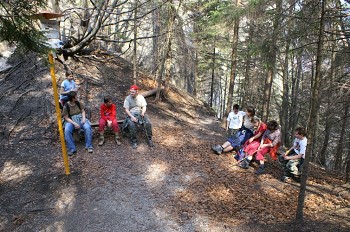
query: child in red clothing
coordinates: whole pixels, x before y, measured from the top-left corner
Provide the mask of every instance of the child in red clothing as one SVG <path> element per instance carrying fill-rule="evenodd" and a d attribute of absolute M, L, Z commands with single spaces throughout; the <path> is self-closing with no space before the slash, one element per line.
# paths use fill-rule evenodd
<path fill-rule="evenodd" d="M 117 145 L 121 145 L 119 133 L 119 129 L 116 112 L 116 105 L 112 103 L 111 97 L 109 96 L 105 96 L 104 99 L 104 104 L 101 104 L 100 108 L 100 112 L 99 127 L 99 135 L 100 133 L 99 141 L 98 145 L 100 146 L 104 144 L 104 130 L 106 126 L 108 127 L 112 127 L 115 134 L 115 141 Z"/>

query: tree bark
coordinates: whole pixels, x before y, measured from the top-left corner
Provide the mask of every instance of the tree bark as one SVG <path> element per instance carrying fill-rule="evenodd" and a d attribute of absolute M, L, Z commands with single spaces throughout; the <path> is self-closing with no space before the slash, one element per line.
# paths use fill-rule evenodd
<path fill-rule="evenodd" d="M 270 104 L 272 87 L 274 76 L 275 71 L 276 59 L 277 50 L 276 45 L 278 32 L 278 28 L 280 21 L 280 17 L 282 10 L 282 0 L 276 0 L 276 14 L 274 20 L 273 26 L 273 30 L 270 47 L 270 52 L 268 56 L 269 60 L 268 63 L 267 76 L 265 80 L 263 103 L 262 114 L 262 120 L 264 121 L 268 121 L 269 112 L 269 108 Z"/>
<path fill-rule="evenodd" d="M 349 110 L 349 102 L 345 102 L 344 105 L 344 113 L 340 135 L 336 150 L 335 158 L 335 162 L 334 169 L 338 171 L 342 171 L 343 150 L 343 147 L 346 130 L 348 124 Z"/>
<path fill-rule="evenodd" d="M 319 108 L 320 98 L 321 71 L 322 57 L 322 52 L 324 36 L 324 24 L 325 4 L 325 0 L 321 0 L 320 22 L 319 27 L 318 40 L 317 53 L 316 66 L 316 70 L 314 80 L 312 83 L 312 95 L 311 102 L 310 113 L 308 121 L 308 131 L 310 131 L 308 139 L 308 145 L 309 149 L 306 150 L 305 158 L 302 170 L 302 174 L 301 178 L 300 189 L 298 199 L 298 203 L 296 213 L 296 220 L 300 225 L 303 220 L 303 212 L 304 206 L 307 181 L 309 170 L 309 165 L 310 159 L 313 153 L 314 152 L 310 149 L 311 141 L 313 141 L 315 129 L 317 125 L 314 119 L 317 117 Z"/>
<path fill-rule="evenodd" d="M 228 115 L 232 107 L 233 103 L 233 94 L 235 79 L 236 75 L 237 59 L 237 50 L 239 35 L 238 37 L 239 31 L 239 29 L 240 19 L 237 17 L 234 22 L 234 31 L 232 41 L 231 63 L 230 82 L 229 87 L 228 98 L 227 102 L 226 113 L 225 115 Z M 240 7 L 240 0 L 235 0 L 235 5 L 237 8 Z"/>

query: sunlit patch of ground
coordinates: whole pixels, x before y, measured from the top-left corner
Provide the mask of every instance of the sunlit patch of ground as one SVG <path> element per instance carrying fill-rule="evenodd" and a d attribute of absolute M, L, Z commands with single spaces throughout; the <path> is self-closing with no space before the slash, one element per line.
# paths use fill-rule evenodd
<path fill-rule="evenodd" d="M 0 182 L 4 183 L 7 182 L 19 182 L 23 180 L 27 177 L 33 173 L 33 169 L 31 166 L 22 164 L 15 163 L 11 161 L 7 161 L 3 166 L 0 175 Z"/>

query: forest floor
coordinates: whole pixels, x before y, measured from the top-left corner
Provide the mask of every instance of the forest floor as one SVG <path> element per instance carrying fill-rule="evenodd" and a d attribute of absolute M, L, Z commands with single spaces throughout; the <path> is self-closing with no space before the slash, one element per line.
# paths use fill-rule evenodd
<path fill-rule="evenodd" d="M 123 137 L 122 145 L 118 147 L 110 136 L 102 147 L 97 146 L 97 132 L 94 128 L 94 153 L 85 152 L 83 142 L 77 142 L 78 154 L 69 158 L 71 174 L 65 175 L 57 127 L 51 81 L 48 69 L 37 57 L 30 55 L 24 58 L 14 58 L 10 61 L 12 68 L 0 73 L 0 143 L 1 147 L 0 168 L 0 231 L 212 231 L 350 231 L 349 185 L 345 185 L 342 177 L 312 164 L 308 184 L 304 211 L 305 223 L 298 227 L 294 223 L 299 187 L 298 182 L 284 183 L 279 181 L 281 171 L 276 161 L 268 160 L 266 174 L 258 176 L 254 174 L 255 164 L 247 170 L 238 168 L 232 154 L 214 155 L 210 149 L 211 144 L 225 142 L 225 133 L 216 119 L 204 104 L 181 91 L 173 88 L 166 99 L 156 105 L 153 98 L 147 98 L 148 105 L 147 112 L 153 124 L 155 148 L 148 148 L 144 134 L 139 133 L 139 148 L 132 149 L 127 137 Z M 111 94 L 117 104 L 119 119 L 124 119 L 122 104 L 132 82 L 132 70 L 126 62 L 118 58 L 96 54 L 69 61 L 69 66 L 81 87 L 79 97 L 91 109 L 91 122 L 98 121 L 99 106 L 105 94 Z M 149 90 L 155 87 L 153 80 L 145 74 L 139 73 L 142 90 Z M 56 61 L 55 66 L 59 84 L 64 76 L 63 65 Z"/>

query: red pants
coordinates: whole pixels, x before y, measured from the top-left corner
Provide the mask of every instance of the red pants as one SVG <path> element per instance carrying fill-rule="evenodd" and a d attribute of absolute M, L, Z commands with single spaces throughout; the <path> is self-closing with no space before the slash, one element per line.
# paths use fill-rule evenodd
<path fill-rule="evenodd" d="M 106 125 L 107 127 L 107 121 L 101 118 L 99 120 L 99 130 L 97 131 L 102 132 L 103 132 L 105 127 Z M 118 122 L 115 118 L 113 121 L 112 119 L 112 127 L 114 132 L 119 132 L 119 129 Z"/>
<path fill-rule="evenodd" d="M 253 141 L 253 142 L 249 144 L 244 148 L 244 152 L 249 155 L 253 155 L 256 150 L 257 150 L 260 145 L 260 142 L 256 141 Z M 245 142 L 248 143 L 248 142 L 249 141 Z"/>
<path fill-rule="evenodd" d="M 259 161 L 264 160 L 264 155 L 265 155 L 270 152 L 271 148 L 272 147 L 265 147 L 257 151 L 255 159 Z"/>

